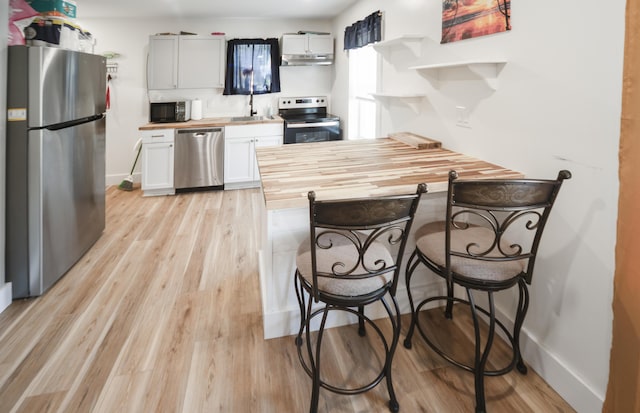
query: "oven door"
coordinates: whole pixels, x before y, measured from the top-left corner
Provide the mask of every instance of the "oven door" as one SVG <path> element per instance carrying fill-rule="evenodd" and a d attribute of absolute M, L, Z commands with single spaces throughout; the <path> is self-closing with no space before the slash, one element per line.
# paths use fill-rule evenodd
<path fill-rule="evenodd" d="M 285 121 L 284 140 L 284 144 L 303 143 L 337 140 L 341 139 L 340 120 L 331 120 L 333 121 L 310 122 Z"/>

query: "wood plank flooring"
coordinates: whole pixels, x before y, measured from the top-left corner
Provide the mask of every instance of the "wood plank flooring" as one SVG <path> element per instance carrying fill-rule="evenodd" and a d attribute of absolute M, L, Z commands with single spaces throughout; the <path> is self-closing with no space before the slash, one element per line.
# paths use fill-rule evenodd
<path fill-rule="evenodd" d="M 263 201 L 259 190 L 201 192 L 167 197 L 143 198 L 139 189 L 127 193 L 110 186 L 107 195 L 107 228 L 97 244 L 43 297 L 16 301 L 0 315 L 0 412 L 233 412 L 307 412 L 311 383 L 300 365 L 292 337 L 263 341 L 256 247 L 259 203 Z M 472 375 L 442 362 L 416 335 L 412 351 L 399 346 L 394 363 L 394 381 L 402 412 L 473 412 L 474 403 Z M 574 411 L 532 371 L 524 377 L 517 373 L 487 380 L 488 410 L 492 412 L 570 412 Z M 325 362 L 323 374 L 333 379 L 351 381 L 371 373 L 380 360 L 373 333 L 362 339 L 348 326 L 330 330 L 325 339 Z M 320 412 L 385 412 L 388 397 L 385 383 L 359 396 L 342 396 L 321 390 Z M 470 336 L 457 326 L 466 319 L 458 316 L 455 323 L 437 330 L 463 348 Z M 423 314 L 440 323 L 440 312 L 434 311 Z M 504 346 L 497 348 L 496 357 L 504 356 Z M 350 364 L 352 357 L 360 363 L 358 369 Z M 402 339 L 409 323 L 404 317 Z"/>

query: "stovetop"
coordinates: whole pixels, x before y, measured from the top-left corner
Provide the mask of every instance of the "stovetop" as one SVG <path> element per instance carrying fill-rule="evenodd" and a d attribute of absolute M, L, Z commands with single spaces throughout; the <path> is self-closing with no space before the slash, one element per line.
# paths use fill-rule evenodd
<path fill-rule="evenodd" d="M 338 116 L 327 113 L 317 113 L 295 114 L 289 114 L 280 112 L 280 116 L 287 122 L 310 123 L 324 122 L 335 121 L 339 121 L 340 119 Z"/>
<path fill-rule="evenodd" d="M 280 98 L 278 102 L 279 114 L 286 122 L 312 123 L 332 121 L 338 121 L 340 117 L 327 113 L 328 99 L 323 96 L 310 96 L 308 97 L 288 97 Z"/>

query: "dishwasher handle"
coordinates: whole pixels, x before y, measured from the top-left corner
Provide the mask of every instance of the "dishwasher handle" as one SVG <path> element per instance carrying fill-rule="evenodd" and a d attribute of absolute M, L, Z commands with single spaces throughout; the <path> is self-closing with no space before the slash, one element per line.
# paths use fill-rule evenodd
<path fill-rule="evenodd" d="M 205 129 L 180 129 L 176 130 L 177 135 L 178 134 L 191 134 L 197 137 L 201 137 L 208 133 L 218 133 L 223 131 L 223 129 L 221 128 L 207 128 Z"/>

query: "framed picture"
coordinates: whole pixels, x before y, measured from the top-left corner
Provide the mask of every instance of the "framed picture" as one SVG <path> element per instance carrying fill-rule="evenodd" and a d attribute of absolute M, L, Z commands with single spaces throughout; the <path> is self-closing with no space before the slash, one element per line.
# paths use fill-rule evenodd
<path fill-rule="evenodd" d="M 511 0 L 442 0 L 442 44 L 496 33 L 511 30 L 510 17 L 510 6 Z"/>

